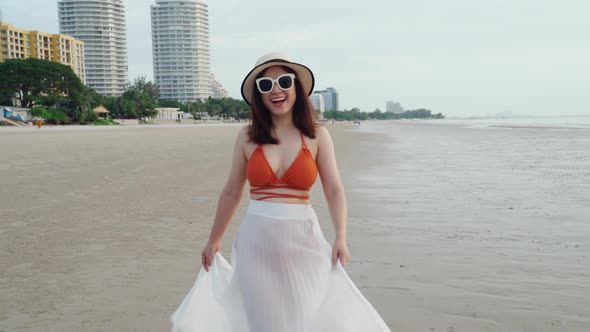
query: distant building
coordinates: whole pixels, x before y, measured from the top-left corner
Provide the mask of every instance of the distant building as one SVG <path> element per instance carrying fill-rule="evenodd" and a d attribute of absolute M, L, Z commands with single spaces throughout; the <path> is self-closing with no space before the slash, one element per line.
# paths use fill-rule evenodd
<path fill-rule="evenodd" d="M 16 107 L 10 106 L 0 106 L 0 125 L 2 125 L 2 120 L 3 122 L 4 117 L 8 116 L 10 117 L 19 118 L 26 122 L 28 121 L 32 121 L 34 117 L 31 115 L 30 110 L 29 108 Z"/>
<path fill-rule="evenodd" d="M 177 100 L 181 102 L 188 102 L 206 99 L 214 94 L 210 72 L 209 22 L 207 0 L 156 0 L 151 7 L 152 43 L 154 79 L 160 90 L 160 99 L 167 100 Z"/>
<path fill-rule="evenodd" d="M 86 79 L 87 85 L 93 88 L 100 94 L 108 96 L 121 96 L 128 81 L 128 68 L 127 45 L 124 0 L 57 0 L 60 33 L 70 35 L 84 41 L 85 45 Z"/>
<path fill-rule="evenodd" d="M 398 114 L 405 112 L 404 108 L 403 108 L 399 102 L 389 101 L 387 101 L 386 104 L 386 112 Z"/>
<path fill-rule="evenodd" d="M 322 92 L 315 91 L 311 94 L 310 99 L 312 104 L 315 110 L 323 113 L 325 110 L 325 106 L 323 94 Z"/>
<path fill-rule="evenodd" d="M 10 59 L 19 59 L 34 58 L 57 62 L 71 67 L 74 72 L 78 75 L 83 83 L 86 83 L 84 48 L 85 43 L 71 36 L 60 34 L 52 34 L 44 32 L 19 29 L 7 23 L 0 22 L 0 62 Z"/>
<path fill-rule="evenodd" d="M 214 98 L 225 98 L 229 97 L 229 95 L 227 91 L 220 82 L 218 82 L 215 78 L 213 74 L 211 74 L 211 78 L 212 96 Z"/>
<path fill-rule="evenodd" d="M 184 113 L 179 110 L 181 109 L 177 108 L 155 108 L 156 114 L 153 118 L 160 120 L 177 120 L 181 118 L 182 117 Z"/>
<path fill-rule="evenodd" d="M 96 113 L 99 118 L 108 118 L 108 114 L 111 112 L 102 105 L 99 105 L 93 109 L 93 112 Z"/>
<path fill-rule="evenodd" d="M 339 95 L 337 91 L 337 90 L 332 87 L 328 87 L 325 91 L 324 94 L 324 98 L 325 106 L 327 110 L 338 111 L 340 110 L 339 105 Z"/>
<path fill-rule="evenodd" d="M 332 87 L 330 87 L 325 90 L 318 91 L 314 91 L 314 94 L 321 94 L 323 97 L 324 106 L 326 111 L 338 111 L 339 109 L 339 96 L 337 90 Z"/>

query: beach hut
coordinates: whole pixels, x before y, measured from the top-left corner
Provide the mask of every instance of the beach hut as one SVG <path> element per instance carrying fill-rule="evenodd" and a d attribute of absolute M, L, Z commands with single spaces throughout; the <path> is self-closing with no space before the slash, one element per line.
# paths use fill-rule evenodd
<path fill-rule="evenodd" d="M 156 113 L 154 117 L 154 119 L 161 120 L 176 120 L 178 119 L 178 115 L 176 115 L 180 112 L 181 113 L 179 108 L 155 108 Z"/>
<path fill-rule="evenodd" d="M 176 122 L 181 123 L 181 120 L 186 119 L 192 119 L 192 115 L 190 113 L 186 113 L 182 111 L 178 108 L 174 108 L 155 108 L 156 114 L 151 119 L 156 120 L 161 123 L 165 123 L 170 120 L 174 120 Z"/>
<path fill-rule="evenodd" d="M 97 113 L 97 116 L 100 118 L 107 118 L 109 111 L 103 106 L 101 105 L 93 109 L 93 112 Z"/>

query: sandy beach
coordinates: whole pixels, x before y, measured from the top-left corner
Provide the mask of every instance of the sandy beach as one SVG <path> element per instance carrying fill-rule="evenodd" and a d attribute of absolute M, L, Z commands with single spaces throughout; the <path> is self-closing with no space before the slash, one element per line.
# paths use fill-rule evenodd
<path fill-rule="evenodd" d="M 191 286 L 199 269 L 199 253 L 206 240 L 214 216 L 217 199 L 229 170 L 232 147 L 239 125 L 182 126 L 93 127 L 53 127 L 0 130 L 0 146 L 2 183 L 0 193 L 0 249 L 3 253 L 0 260 L 0 331 L 164 331 L 169 329 L 168 318 Z M 359 157 L 355 142 L 370 138 L 370 135 L 353 132 L 346 126 L 330 127 L 341 146 L 339 153 L 345 179 L 349 179 L 356 169 L 362 167 L 365 159 Z M 331 227 L 319 182 L 312 195 L 326 233 L 331 235 Z M 222 253 L 229 258 L 232 240 L 248 199 L 245 191 L 244 200 L 225 237 Z M 380 298 L 378 291 L 368 291 L 367 295 L 374 298 L 376 307 L 387 317 L 387 296 Z M 351 234 L 351 240 L 361 244 L 366 241 Z M 364 281 L 358 278 L 360 285 L 373 284 L 372 278 Z"/>
<path fill-rule="evenodd" d="M 353 259 L 346 271 L 393 331 L 459 332 L 464 331 L 590 331 L 590 211 L 587 205 L 590 157 L 582 152 L 559 166 L 553 177 L 536 183 L 536 178 L 547 176 L 546 161 L 552 159 L 551 151 L 525 154 L 536 169 L 500 156 L 522 154 L 528 146 L 510 145 L 514 142 L 533 141 L 539 134 L 525 129 L 469 129 L 460 131 L 456 127 L 402 122 L 395 124 L 326 124 L 334 139 L 341 174 L 347 191 L 349 206 L 349 245 Z M 0 251 L 0 331 L 169 331 L 168 319 L 192 285 L 200 268 L 199 255 L 213 220 L 217 199 L 230 167 L 231 150 L 239 125 L 174 125 L 166 126 L 126 126 L 111 128 L 52 127 L 0 130 Z M 312 201 L 329 241 L 333 238 L 326 203 L 318 180 L 312 192 Z M 222 254 L 229 259 L 231 243 L 248 201 L 247 193 L 224 238 Z M 579 132 L 563 138 L 571 141 L 570 151 L 583 150 L 589 136 Z M 489 140 L 502 139 L 496 154 L 489 154 Z M 563 139 L 557 133 L 549 134 L 547 141 Z"/>

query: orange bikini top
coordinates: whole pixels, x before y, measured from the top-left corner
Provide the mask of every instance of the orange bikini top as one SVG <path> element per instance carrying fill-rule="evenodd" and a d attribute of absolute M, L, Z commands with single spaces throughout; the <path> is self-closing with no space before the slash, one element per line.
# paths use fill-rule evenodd
<path fill-rule="evenodd" d="M 250 194 L 266 195 L 256 199 L 261 200 L 269 198 L 288 198 L 309 199 L 309 195 L 295 195 L 272 192 L 272 189 L 281 188 L 305 191 L 309 191 L 316 179 L 318 172 L 316 163 L 311 153 L 307 147 L 302 133 L 300 133 L 302 144 L 300 152 L 292 163 L 280 179 L 276 175 L 269 164 L 263 150 L 262 145 L 258 145 L 247 162 L 247 178 L 251 186 Z"/>

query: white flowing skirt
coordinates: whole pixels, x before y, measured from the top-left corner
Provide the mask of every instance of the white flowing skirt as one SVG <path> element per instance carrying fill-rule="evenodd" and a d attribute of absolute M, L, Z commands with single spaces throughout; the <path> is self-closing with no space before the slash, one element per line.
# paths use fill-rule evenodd
<path fill-rule="evenodd" d="M 323 236 L 315 213 L 310 205 L 276 203 L 252 200 L 235 239 L 232 250 L 232 266 L 217 252 L 209 272 L 201 268 L 194 285 L 171 318 L 173 332 L 317 332 L 377 332 L 390 331 L 382 319 L 349 278 L 340 263 L 333 268 L 331 262 L 331 246 Z"/>

